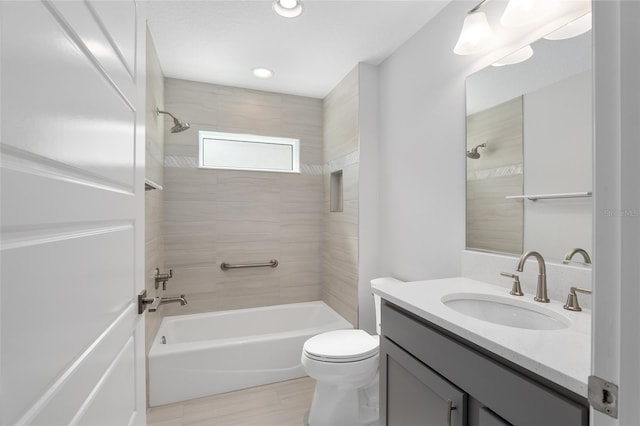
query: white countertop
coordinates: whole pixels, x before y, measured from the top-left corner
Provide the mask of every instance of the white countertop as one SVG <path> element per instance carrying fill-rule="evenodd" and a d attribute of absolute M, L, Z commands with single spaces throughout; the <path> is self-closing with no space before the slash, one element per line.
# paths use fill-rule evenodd
<path fill-rule="evenodd" d="M 533 294 L 526 294 L 522 297 L 511 296 L 505 288 L 466 278 L 457 277 L 444 279 L 408 282 L 402 282 L 392 279 L 378 279 L 372 281 L 373 292 L 392 303 L 422 318 L 490 351 L 582 396 L 587 397 L 587 383 L 590 372 L 591 340 L 591 312 L 586 309 L 580 312 L 574 312 L 563 309 L 563 304 L 553 300 L 549 303 L 543 304 L 533 301 Z M 568 328 L 557 330 L 534 330 L 510 327 L 480 320 L 455 311 L 444 304 L 441 299 L 448 294 L 469 292 L 511 297 L 532 305 L 541 305 L 569 319 L 570 323 Z"/>

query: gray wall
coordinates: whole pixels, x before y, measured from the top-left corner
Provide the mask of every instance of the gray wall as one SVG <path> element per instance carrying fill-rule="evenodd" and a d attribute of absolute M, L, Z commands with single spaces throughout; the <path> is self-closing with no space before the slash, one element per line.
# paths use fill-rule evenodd
<path fill-rule="evenodd" d="M 166 109 L 192 125 L 189 131 L 166 135 L 165 149 L 164 234 L 166 267 L 174 269 L 174 277 L 168 284 L 167 294 L 187 294 L 188 305 L 171 304 L 164 307 L 165 314 L 174 315 L 290 303 L 321 299 L 323 223 L 322 128 L 322 100 L 166 78 L 165 83 Z M 205 169 L 197 169 L 198 130 L 205 130 L 298 138 L 301 142 L 301 174 L 296 174 Z M 265 262 L 276 257 L 281 264 L 276 268 L 261 268 L 221 271 L 220 262 L 239 263 Z"/>

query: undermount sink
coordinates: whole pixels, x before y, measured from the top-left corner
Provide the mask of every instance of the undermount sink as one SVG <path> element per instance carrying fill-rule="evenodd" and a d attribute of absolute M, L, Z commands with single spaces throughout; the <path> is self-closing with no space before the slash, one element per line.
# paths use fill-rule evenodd
<path fill-rule="evenodd" d="M 504 297 L 489 294 L 475 293 L 456 293 L 443 296 L 442 301 L 444 305 L 462 314 L 484 321 L 505 326 L 525 329 L 540 330 L 556 330 L 568 328 L 571 324 L 570 320 L 562 315 L 548 308 L 514 298 Z"/>

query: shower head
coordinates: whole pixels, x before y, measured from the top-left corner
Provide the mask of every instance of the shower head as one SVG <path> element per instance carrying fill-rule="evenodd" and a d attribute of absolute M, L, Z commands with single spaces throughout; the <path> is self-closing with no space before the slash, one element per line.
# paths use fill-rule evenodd
<path fill-rule="evenodd" d="M 479 148 L 486 148 L 486 143 L 484 143 L 479 145 L 466 152 L 466 156 L 471 159 L 478 159 L 482 156 L 481 155 L 478 151 Z"/>
<path fill-rule="evenodd" d="M 172 115 L 171 113 L 157 109 L 156 108 L 156 113 L 157 115 L 162 114 L 166 114 L 172 117 L 173 118 L 174 126 L 170 129 L 171 133 L 178 133 L 189 129 L 190 128 L 190 124 L 179 119 Z"/>

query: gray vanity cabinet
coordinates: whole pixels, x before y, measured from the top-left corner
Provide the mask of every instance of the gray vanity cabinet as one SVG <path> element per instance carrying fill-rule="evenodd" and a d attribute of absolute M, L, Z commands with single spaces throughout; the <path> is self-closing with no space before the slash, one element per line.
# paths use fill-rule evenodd
<path fill-rule="evenodd" d="M 385 417 L 389 425 L 408 426 L 418 425 L 433 426 L 465 426 L 467 395 L 397 346 L 387 340 L 382 340 L 381 347 L 385 357 L 381 357 L 381 372 L 386 378 L 386 396 Z"/>
<path fill-rule="evenodd" d="M 588 405 L 586 399 L 500 358 L 384 300 L 382 308 L 382 333 L 380 345 L 380 424 L 389 426 L 448 425 L 449 401 L 455 409 L 451 411 L 451 425 L 490 426 L 588 426 Z"/>

